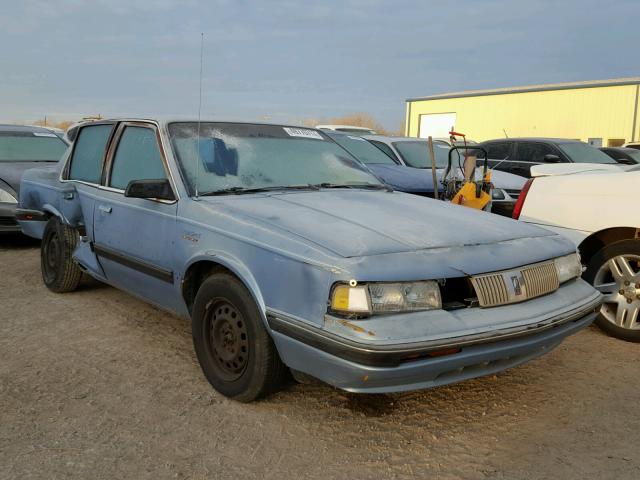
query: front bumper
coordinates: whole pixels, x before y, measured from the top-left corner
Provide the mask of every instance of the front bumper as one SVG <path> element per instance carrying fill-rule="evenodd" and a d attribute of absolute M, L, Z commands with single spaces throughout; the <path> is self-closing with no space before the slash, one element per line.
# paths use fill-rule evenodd
<path fill-rule="evenodd" d="M 17 205 L 8 203 L 0 203 L 0 234 L 5 233 L 10 233 L 21 232 L 21 228 L 16 219 L 16 211 Z"/>
<path fill-rule="evenodd" d="M 458 316 L 464 317 L 457 327 L 464 325 L 471 328 L 447 334 L 431 332 L 429 336 L 422 336 L 416 329 L 421 327 L 423 332 L 429 315 L 409 314 L 405 321 L 388 317 L 378 322 L 373 320 L 356 322 L 345 321 L 333 322 L 332 317 L 328 318 L 323 329 L 315 328 L 274 312 L 269 313 L 268 318 L 274 340 L 283 361 L 291 368 L 302 371 L 330 384 L 348 391 L 378 393 L 423 389 L 496 373 L 540 356 L 559 345 L 566 337 L 589 325 L 595 319 L 602 296 L 583 281 L 576 281 L 574 285 L 562 288 L 554 293 L 518 304 L 487 309 L 467 309 Z M 496 319 L 492 328 L 482 324 L 493 315 Z M 469 312 L 477 314 L 477 325 L 473 328 Z M 380 327 L 385 322 L 393 327 L 385 330 Z M 509 317 L 509 321 L 494 324 L 502 318 Z M 438 329 L 438 319 L 433 323 Z"/>
<path fill-rule="evenodd" d="M 491 211 L 492 213 L 511 218 L 515 207 L 516 201 L 511 200 L 507 201 L 501 200 L 492 200 L 492 206 Z"/>

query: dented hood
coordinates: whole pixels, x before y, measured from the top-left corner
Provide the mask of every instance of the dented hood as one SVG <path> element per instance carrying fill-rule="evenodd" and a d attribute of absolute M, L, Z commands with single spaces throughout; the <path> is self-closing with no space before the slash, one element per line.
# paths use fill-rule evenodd
<path fill-rule="evenodd" d="M 397 192 L 350 190 L 337 190 L 330 190 L 269 194 L 255 194 L 221 198 L 215 197 L 203 198 L 206 202 L 215 203 L 215 210 L 228 215 L 238 222 L 255 224 L 262 230 L 269 229 L 297 237 L 343 257 L 354 257 L 414 251 L 437 248 L 494 243 L 522 238 L 544 237 L 554 235 L 548 231 L 503 217 L 440 201 Z"/>

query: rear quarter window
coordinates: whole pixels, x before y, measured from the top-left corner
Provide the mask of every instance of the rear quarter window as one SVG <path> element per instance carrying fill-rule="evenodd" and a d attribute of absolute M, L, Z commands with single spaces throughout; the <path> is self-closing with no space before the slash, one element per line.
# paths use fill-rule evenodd
<path fill-rule="evenodd" d="M 68 178 L 72 180 L 78 180 L 96 184 L 100 183 L 102 170 L 102 162 L 106 148 L 113 126 L 109 124 L 86 126 L 80 130 L 74 146 Z"/>

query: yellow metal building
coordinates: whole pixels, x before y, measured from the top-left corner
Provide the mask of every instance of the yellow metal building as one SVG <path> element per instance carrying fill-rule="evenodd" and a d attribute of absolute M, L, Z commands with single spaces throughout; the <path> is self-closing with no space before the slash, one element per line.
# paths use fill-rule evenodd
<path fill-rule="evenodd" d="M 416 137 L 445 137 L 451 127 L 477 141 L 508 137 L 552 137 L 578 139 L 588 142 L 595 146 L 617 146 L 626 142 L 640 141 L 640 77 L 618 79 L 459 92 L 408 99 L 406 105 L 406 135 Z"/>

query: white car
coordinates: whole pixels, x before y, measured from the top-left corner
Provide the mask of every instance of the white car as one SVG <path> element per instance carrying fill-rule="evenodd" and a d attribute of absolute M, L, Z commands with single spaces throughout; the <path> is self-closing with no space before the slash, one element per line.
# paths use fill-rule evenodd
<path fill-rule="evenodd" d="M 640 142 L 628 142 L 624 144 L 621 147 L 628 148 L 640 149 Z"/>
<path fill-rule="evenodd" d="M 532 169 L 532 177 L 525 186 L 514 210 L 513 218 L 538 225 L 566 236 L 576 244 L 586 268 L 582 277 L 605 295 L 597 323 L 603 330 L 615 337 L 640 343 L 640 210 L 637 206 L 640 181 L 640 166 L 627 167 L 622 171 L 618 166 L 592 165 L 587 169 L 577 163 L 574 171 L 566 169 L 570 164 L 554 165 L 542 165 Z"/>

